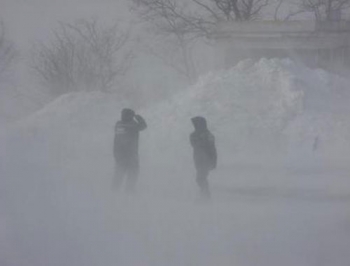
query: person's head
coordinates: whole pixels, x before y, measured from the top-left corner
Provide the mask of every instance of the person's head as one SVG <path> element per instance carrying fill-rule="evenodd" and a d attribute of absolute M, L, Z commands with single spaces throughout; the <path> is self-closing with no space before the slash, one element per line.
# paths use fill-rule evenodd
<path fill-rule="evenodd" d="M 127 122 L 132 121 L 135 115 L 135 113 L 132 109 L 126 108 L 124 108 L 121 113 L 121 119 L 123 122 Z"/>
<path fill-rule="evenodd" d="M 195 130 L 200 131 L 207 130 L 207 123 L 205 118 L 200 116 L 196 116 L 196 117 L 191 118 L 191 120 L 195 129 Z"/>

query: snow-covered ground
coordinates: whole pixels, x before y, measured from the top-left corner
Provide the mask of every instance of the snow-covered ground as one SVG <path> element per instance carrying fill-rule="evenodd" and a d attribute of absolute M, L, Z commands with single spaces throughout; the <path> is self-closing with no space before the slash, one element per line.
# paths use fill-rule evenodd
<path fill-rule="evenodd" d="M 71 265 L 77 266 L 142 265 L 224 265 L 343 266 L 349 264 L 350 228 L 350 187 L 348 159 L 350 154 L 350 128 L 347 80 L 319 70 L 311 70 L 287 60 L 263 60 L 256 63 L 246 60 L 230 70 L 212 73 L 204 77 L 193 87 L 170 100 L 143 110 L 138 110 L 147 120 L 149 128 L 141 134 L 140 156 L 142 169 L 137 194 L 132 196 L 114 191 L 112 186 L 113 170 L 112 145 L 114 124 L 126 103 L 120 103 L 114 96 L 97 93 L 79 93 L 64 95 L 35 114 L 2 132 L 0 139 L 0 265 L 12 266 Z M 188 138 L 191 129 L 190 116 L 201 114 L 207 117 L 210 128 L 216 137 L 219 155 L 218 169 L 210 176 L 213 199 L 205 204 L 196 201 L 196 187 Z"/>

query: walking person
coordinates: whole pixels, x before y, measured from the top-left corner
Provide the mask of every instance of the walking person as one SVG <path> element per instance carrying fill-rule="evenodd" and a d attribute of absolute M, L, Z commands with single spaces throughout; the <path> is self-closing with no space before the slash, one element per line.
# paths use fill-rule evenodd
<path fill-rule="evenodd" d="M 126 108 L 121 111 L 121 119 L 116 123 L 115 128 L 114 147 L 113 149 L 115 161 L 115 186 L 118 190 L 122 185 L 125 178 L 125 187 L 127 192 L 132 192 L 134 191 L 139 174 L 139 156 L 138 152 L 139 140 L 139 132 L 147 128 L 147 124 L 142 116 L 137 114 L 131 109 Z"/>
<path fill-rule="evenodd" d="M 210 171 L 216 168 L 217 162 L 217 153 L 215 143 L 215 139 L 212 133 L 208 130 L 207 125 L 206 118 L 199 116 L 191 118 L 194 128 L 194 132 L 190 134 L 190 142 L 193 148 L 193 155 L 194 163 L 196 170 L 196 181 L 200 189 L 200 197 L 203 199 L 209 199 L 211 195 L 209 187 L 208 176 Z"/>

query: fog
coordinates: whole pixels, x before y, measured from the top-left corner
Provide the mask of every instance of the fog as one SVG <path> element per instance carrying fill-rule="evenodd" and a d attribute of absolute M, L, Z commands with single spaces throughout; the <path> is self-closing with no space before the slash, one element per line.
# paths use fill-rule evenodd
<path fill-rule="evenodd" d="M 39 94 L 40 103 L 33 103 L 33 98 L 22 96 L 20 103 L 11 98 L 2 101 L 9 103 L 8 113 L 16 112 L 7 123 L 1 123 L 0 138 L 0 266 L 117 265 L 204 265 L 286 265 L 321 265 L 344 266 L 349 261 L 350 231 L 349 218 L 350 185 L 349 176 L 350 135 L 348 78 L 322 69 L 312 69 L 297 61 L 286 58 L 263 58 L 255 61 L 247 59 L 225 69 L 218 69 L 215 54 L 206 43 L 196 53 L 204 57 L 199 68 L 199 77 L 192 84 L 168 65 L 147 53 L 147 48 L 138 53 L 121 86 L 136 89 L 122 98 L 120 92 L 76 91 L 53 97 L 47 97 L 43 86 L 32 77 L 32 72 L 18 73 L 13 83 L 24 95 Z M 117 8 L 119 17 L 127 26 L 133 18 L 127 12 L 128 6 L 116 1 L 68 1 L 58 3 L 37 0 L 32 2 L 1 0 L 1 13 L 8 30 L 25 57 L 29 55 L 36 40 L 50 40 L 50 31 L 58 20 L 72 22 L 76 18 L 95 17 L 107 23 L 114 22 L 113 8 Z M 113 142 L 116 122 L 121 119 L 122 108 L 132 108 L 146 120 L 148 127 L 140 132 L 139 147 L 140 171 L 135 193 L 129 193 L 122 187 L 119 191 L 115 187 L 115 161 L 113 155 Z M 189 135 L 194 131 L 191 118 L 199 115 L 206 118 L 210 132 L 214 135 L 218 156 L 217 168 L 209 173 L 210 201 L 200 198 Z M 146 42 L 159 45 L 158 41 L 148 37 Z M 141 32 L 141 39 L 149 32 Z M 36 18 L 43 13 L 42 20 Z"/>

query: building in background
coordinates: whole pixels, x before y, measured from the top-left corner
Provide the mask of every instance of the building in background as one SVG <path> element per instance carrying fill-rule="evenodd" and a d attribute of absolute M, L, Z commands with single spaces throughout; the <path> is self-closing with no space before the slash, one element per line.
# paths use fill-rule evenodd
<path fill-rule="evenodd" d="M 255 59 L 276 57 L 281 58 L 287 57 L 302 62 L 311 67 L 320 67 L 332 71 L 338 71 L 350 66 L 350 21 L 251 21 L 249 22 L 240 22 L 224 23 L 218 26 L 211 36 L 217 43 L 218 52 L 223 67 L 229 67 L 234 65 L 240 61 L 247 58 Z"/>

